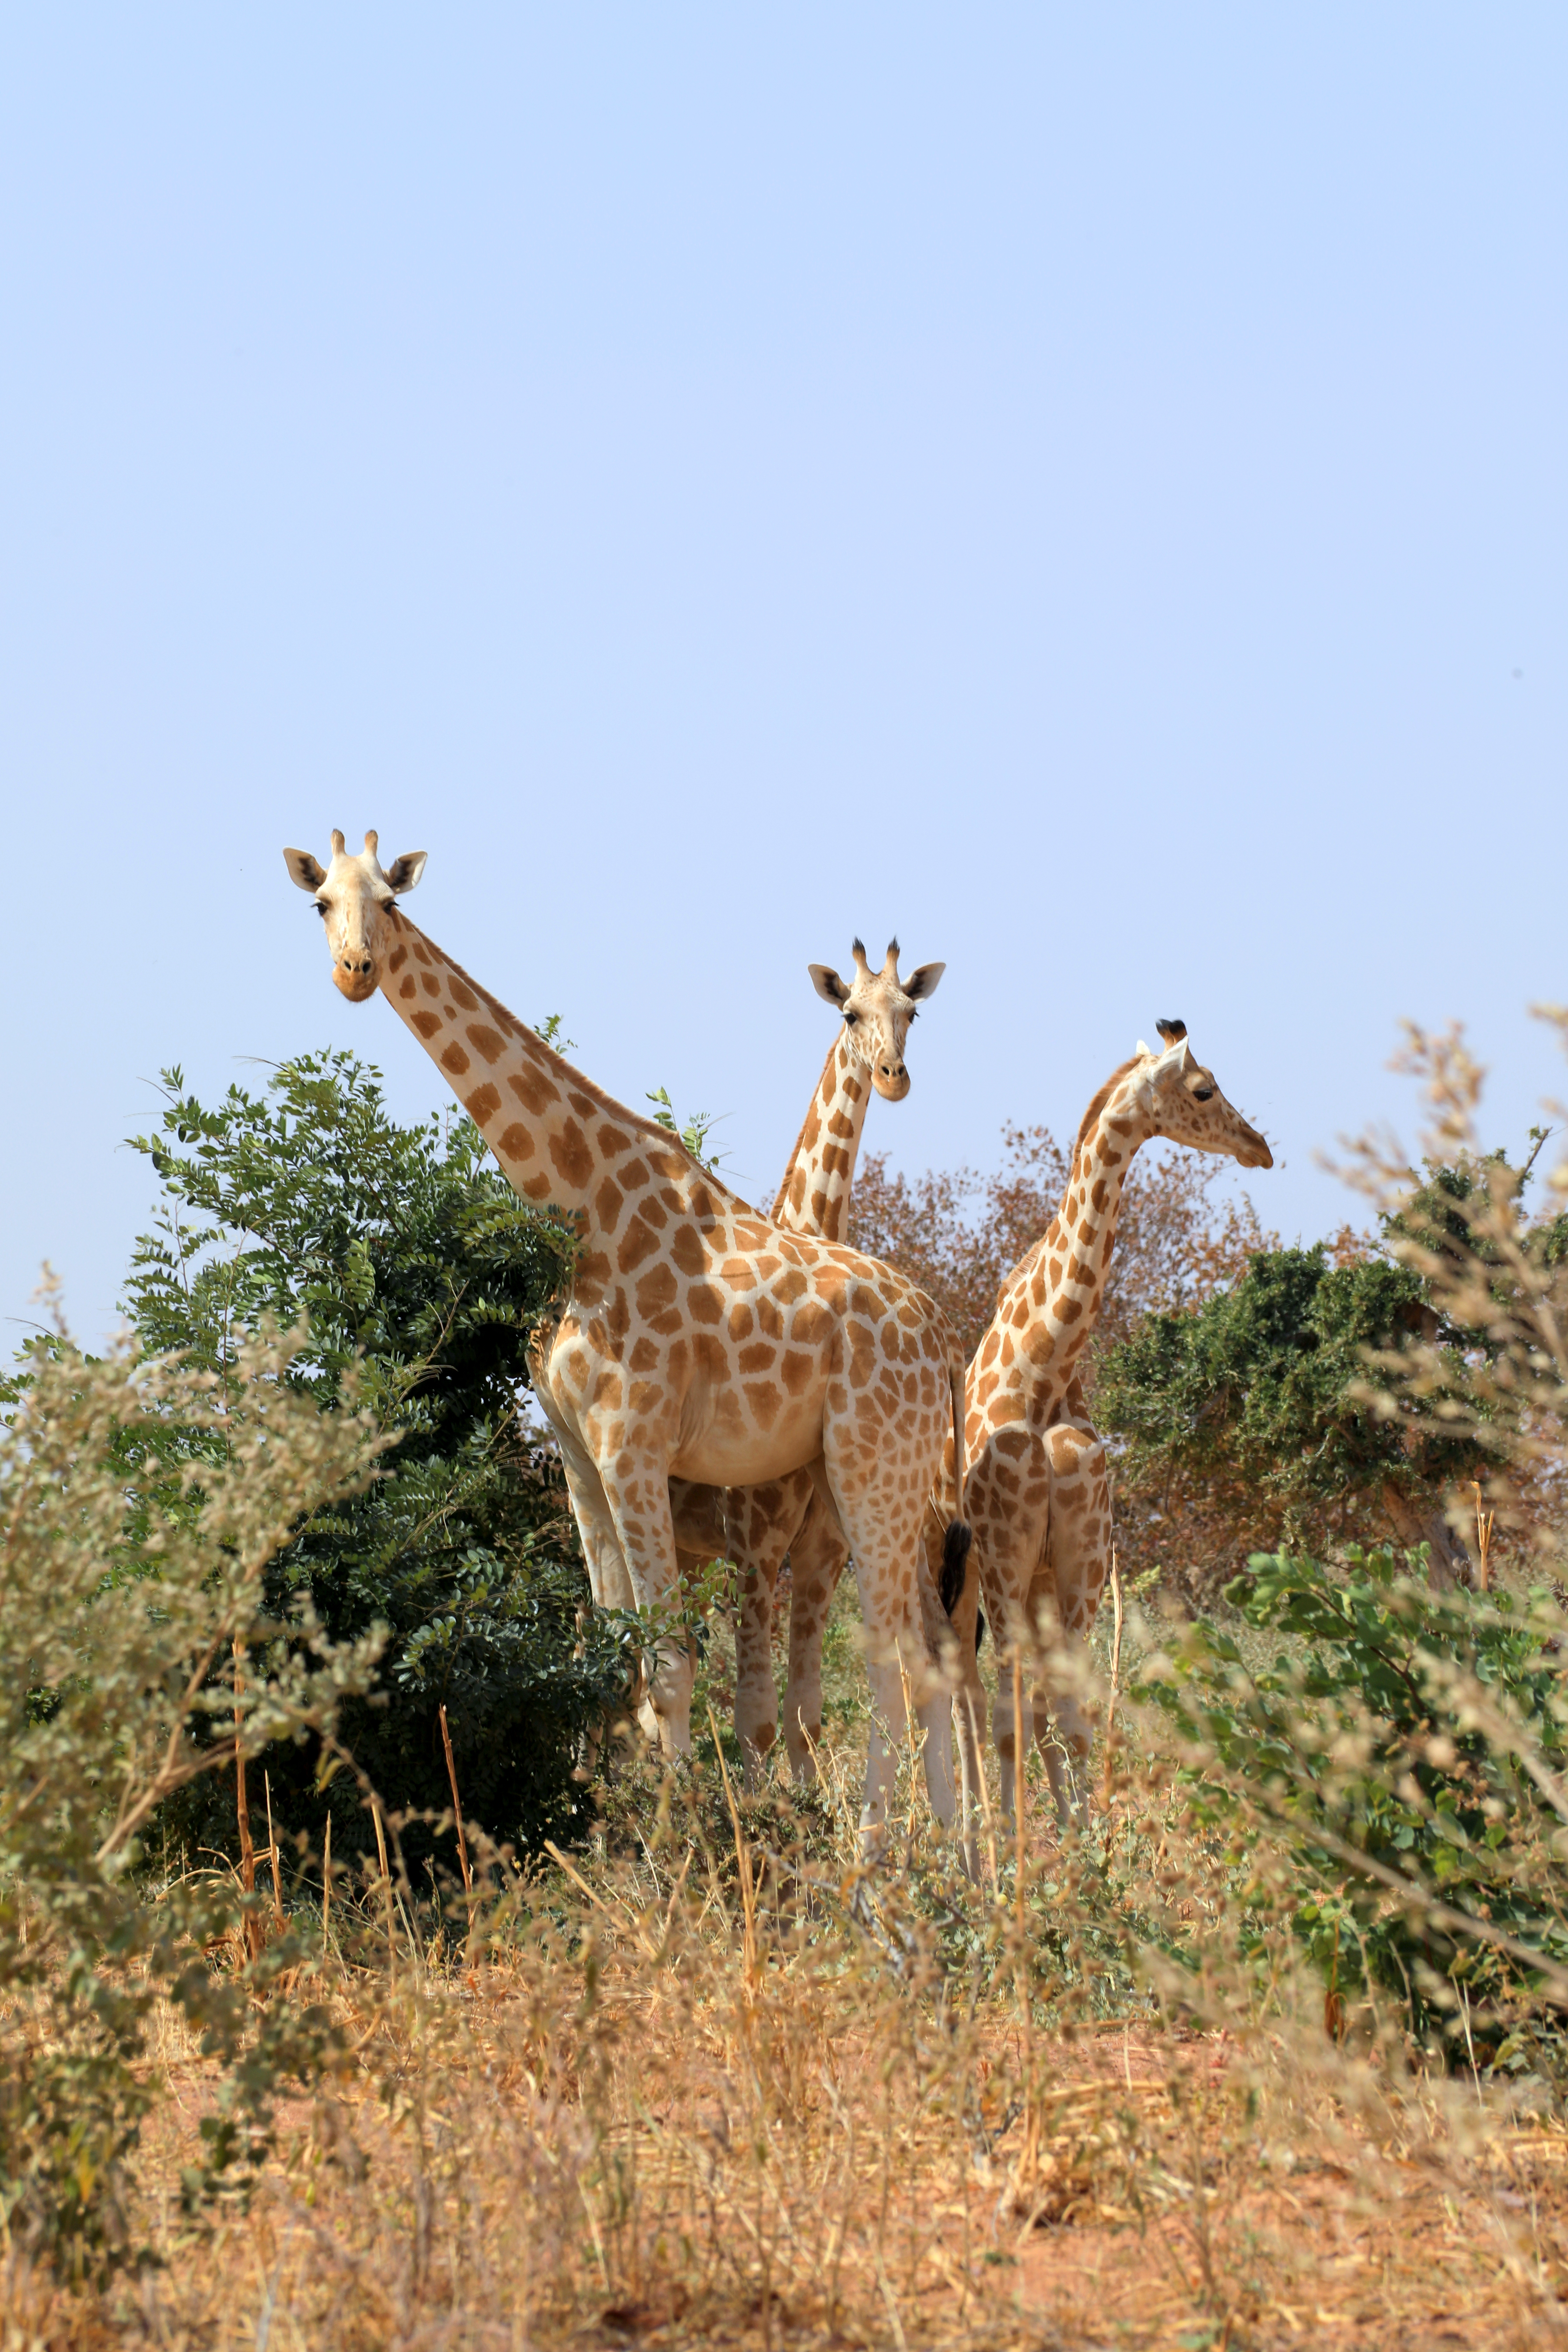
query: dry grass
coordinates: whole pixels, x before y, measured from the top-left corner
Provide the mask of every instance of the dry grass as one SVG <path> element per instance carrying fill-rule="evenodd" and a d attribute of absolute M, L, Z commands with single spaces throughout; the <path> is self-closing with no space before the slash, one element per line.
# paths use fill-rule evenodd
<path fill-rule="evenodd" d="M 277 2148 L 250 2206 L 198 2231 L 179 2217 L 178 2181 L 216 2080 L 172 2019 L 160 2054 L 168 2089 L 144 2140 L 136 2194 L 161 2266 L 96 2298 L 68 2295 L 11 2257 L 0 2347 L 83 2346 L 131 2335 L 172 2347 L 525 2345 L 1230 2346 L 1555 2343 L 1568 2322 L 1568 2137 L 1547 2099 L 1411 2075 L 1371 2014 L 1348 2020 L 1342 2047 L 1325 2036 L 1321 1984 L 1296 1981 L 1287 1947 L 1248 1972 L 1232 1958 L 1225 1857 L 1188 1836 L 1158 1758 L 1141 1753 L 1131 1729 L 1100 1841 L 1066 1851 L 1037 1826 L 1016 1855 L 993 1845 L 990 1885 L 967 1889 L 908 1802 L 902 1868 L 862 1883 L 852 1864 L 857 1754 L 830 1755 L 825 1797 L 797 1811 L 774 1797 L 743 1811 L 710 1763 L 688 1784 L 662 1786 L 637 1763 L 623 1770 L 596 1850 L 508 1885 L 468 1927 L 456 1891 L 446 1925 L 403 1892 L 389 1944 L 385 1887 L 340 1888 L 318 1969 L 353 2053 L 327 2093 L 281 2110 Z M 1139 1934 L 1185 1937 L 1186 1969 L 1142 1969 Z"/>

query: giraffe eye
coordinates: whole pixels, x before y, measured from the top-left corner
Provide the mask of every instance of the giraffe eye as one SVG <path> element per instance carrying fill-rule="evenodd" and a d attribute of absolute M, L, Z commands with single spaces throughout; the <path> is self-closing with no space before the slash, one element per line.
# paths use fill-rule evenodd
<path fill-rule="evenodd" d="M 312 902 L 318 914 L 324 919 L 329 911 L 325 903 L 318 898 Z"/>
<path fill-rule="evenodd" d="M 846 1008 L 843 1016 L 846 1026 L 852 1027 L 858 1023 L 859 1016 L 856 1010 Z"/>
<path fill-rule="evenodd" d="M 1194 1089 L 1194 1098 L 1200 1102 L 1206 1102 L 1213 1098 L 1214 1090 L 1211 1087 Z"/>

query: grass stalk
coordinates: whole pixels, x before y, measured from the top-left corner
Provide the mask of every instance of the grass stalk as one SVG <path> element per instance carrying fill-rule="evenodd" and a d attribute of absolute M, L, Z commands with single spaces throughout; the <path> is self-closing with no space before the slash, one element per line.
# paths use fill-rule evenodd
<path fill-rule="evenodd" d="M 372 1798 L 371 1807 L 379 1860 L 381 1884 L 384 1906 L 385 1928 L 389 1959 L 389 1969 L 395 1971 L 396 1958 L 393 1890 L 384 1832 L 379 1804 Z"/>
<path fill-rule="evenodd" d="M 248 1898 L 254 1897 L 256 1884 L 256 1860 L 249 1820 L 243 1739 L 241 1646 L 237 1636 L 233 1643 L 233 1670 L 237 1810 L 242 1891 L 247 1899 L 243 1911 L 243 1931 L 247 1958 L 252 1963 L 259 1957 L 265 1941 L 262 1927 Z"/>
<path fill-rule="evenodd" d="M 472 1899 L 472 1880 L 446 1705 L 439 1707 L 439 1722 L 452 1797 L 459 1861 L 466 1895 Z"/>
<path fill-rule="evenodd" d="M 269 1774 L 264 1769 L 264 1790 L 268 1825 L 268 1851 L 274 1897 L 274 1918 L 278 1933 L 282 1934 L 285 1926 L 281 1892 L 279 1860 L 270 1801 Z"/>
<path fill-rule="evenodd" d="M 1108 1802 L 1110 1790 L 1115 1738 L 1115 1713 L 1119 1693 L 1124 1618 L 1122 1592 L 1117 1550 L 1112 1548 L 1110 1584 L 1113 1611 L 1113 1628 L 1110 1681 L 1105 1727 L 1104 1794 Z"/>

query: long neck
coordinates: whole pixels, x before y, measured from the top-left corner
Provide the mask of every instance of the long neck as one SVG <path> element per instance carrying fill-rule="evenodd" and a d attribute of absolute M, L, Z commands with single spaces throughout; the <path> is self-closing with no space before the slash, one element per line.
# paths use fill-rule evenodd
<path fill-rule="evenodd" d="M 771 1213 L 773 1223 L 836 1244 L 846 1240 L 849 1203 L 859 1145 L 870 1092 L 870 1080 L 840 1033 L 827 1057 Z"/>
<path fill-rule="evenodd" d="M 389 916 L 395 938 L 384 960 L 382 991 L 431 1056 L 484 1134 L 510 1182 L 528 1202 L 555 1206 L 582 1234 L 615 1229 L 628 1187 L 618 1183 L 638 1167 L 643 1186 L 652 1171 L 679 1194 L 679 1205 L 700 1216 L 734 1199 L 726 1187 L 700 1170 L 666 1129 L 621 1105 L 568 1064 L 397 911 Z"/>
<path fill-rule="evenodd" d="M 1114 1247 L 1122 1191 L 1132 1160 L 1150 1132 L 1124 1072 L 1118 1072 L 1090 1104 L 1080 1129 L 1063 1200 L 1048 1229 L 1005 1284 L 992 1328 L 1014 1334 L 1019 1376 L 1038 1399 L 1053 1400 L 1066 1390 L 1098 1320 Z"/>

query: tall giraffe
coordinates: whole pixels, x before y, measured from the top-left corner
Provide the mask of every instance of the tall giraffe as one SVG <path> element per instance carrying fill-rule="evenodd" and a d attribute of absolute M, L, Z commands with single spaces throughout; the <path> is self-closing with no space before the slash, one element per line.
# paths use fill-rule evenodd
<path fill-rule="evenodd" d="M 860 1569 L 875 1716 L 862 1822 L 868 1844 L 879 1838 L 907 1711 L 905 1675 L 919 1697 L 929 1795 L 940 1820 L 952 1820 L 948 1696 L 929 1677 L 918 1604 L 921 1518 L 949 1441 L 958 1449 L 957 1489 L 963 1494 L 963 1370 L 951 1330 L 936 1307 L 899 1274 L 847 1249 L 777 1230 L 690 1159 L 658 1124 L 624 1108 L 567 1064 L 413 925 L 397 903 L 422 877 L 425 853 L 407 854 L 383 869 L 374 832 L 353 857 L 334 830 L 329 867 L 291 848 L 285 864 L 324 919 L 335 985 L 353 1003 L 381 992 L 449 1080 L 521 1198 L 556 1210 L 577 1237 L 568 1290 L 530 1349 L 534 1391 L 555 1432 L 595 1597 L 628 1588 L 639 1607 L 672 1607 L 679 1592 L 668 1481 L 672 1475 L 721 1486 L 755 1484 L 807 1467 L 826 1491 Z M 649 1694 L 666 1755 L 690 1753 L 691 1661 L 683 1643 L 666 1638 L 656 1651 Z M 957 1573 L 969 1536 L 955 1517 L 946 1559 Z"/>
<path fill-rule="evenodd" d="M 778 1702 L 773 1670 L 772 1634 L 777 1578 L 786 1554 L 793 1556 L 791 1661 L 803 1650 L 798 1632 L 819 1612 L 823 1619 L 847 1556 L 842 1531 L 805 1471 L 762 1486 L 723 1490 L 672 1480 L 671 1502 L 683 1571 L 719 1555 L 735 1562 L 738 1584 L 734 1721 L 749 1787 L 757 1785 L 761 1760 L 776 1739 Z M 832 967 L 808 966 L 816 992 L 842 1014 L 842 1026 L 829 1051 L 770 1214 L 774 1224 L 837 1244 L 844 1242 L 854 1172 L 871 1091 L 897 1103 L 910 1091 L 905 1048 L 910 1024 L 934 993 L 946 966 L 925 964 L 900 981 L 898 940 L 890 941 L 881 971 L 872 971 L 861 940 L 853 941 L 854 978 L 847 984 Z M 808 1774 L 821 1729 L 819 1706 L 803 1720 L 793 1672 L 785 1706 L 786 1742 L 796 1774 Z M 922 1614 L 933 1649 L 939 1639 L 930 1591 L 921 1584 Z"/>
<path fill-rule="evenodd" d="M 1236 1160 L 1244 1169 L 1272 1167 L 1268 1143 L 1228 1104 L 1210 1070 L 1195 1063 L 1180 1020 L 1157 1025 L 1166 1050 L 1154 1055 L 1142 1044 L 1092 1097 L 1079 1127 L 1064 1197 L 1056 1218 L 1004 1283 L 993 1319 L 970 1367 L 966 1502 L 975 1541 L 952 1621 L 965 1675 L 959 1709 L 965 1819 L 979 1768 L 974 1742 L 984 1708 L 975 1654 L 976 1609 L 983 1597 L 1005 1665 L 1043 1631 L 1064 1645 L 1086 1645 L 1110 1568 L 1111 1519 L 1105 1448 L 1088 1418 L 1080 1381 L 1082 1353 L 1097 1320 L 1114 1245 L 1121 1193 L 1133 1157 L 1156 1137 Z M 1059 1815 L 1066 1822 L 1079 1800 L 1074 1769 L 1064 1767 L 1051 1730 L 1052 1713 L 1074 1768 L 1086 1759 L 1091 1741 L 1090 1719 L 1071 1689 L 1050 1691 L 1031 1680 L 1025 1687 L 1023 1729 L 1042 1744 Z M 1014 1699 L 1008 1673 L 1003 1672 L 992 1727 L 1002 1762 L 1003 1810 L 1012 1811 L 1016 1761 Z M 946 1458 L 935 1508 L 952 1476 Z"/>

